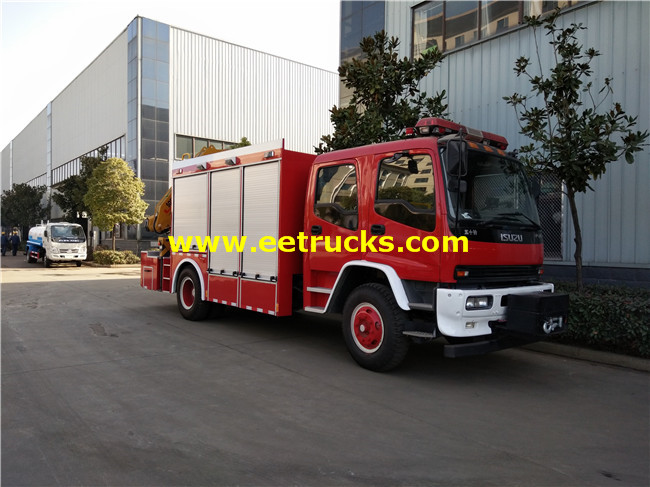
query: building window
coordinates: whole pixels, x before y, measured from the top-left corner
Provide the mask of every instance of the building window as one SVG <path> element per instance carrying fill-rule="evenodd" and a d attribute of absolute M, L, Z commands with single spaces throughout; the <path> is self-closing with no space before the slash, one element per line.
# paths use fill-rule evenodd
<path fill-rule="evenodd" d="M 343 0 L 341 4 L 340 60 L 341 65 L 346 62 L 350 62 L 353 58 L 358 58 L 361 54 L 360 44 L 363 38 L 374 35 L 376 33 L 385 29 L 385 1 L 355 1 Z M 340 85 L 340 99 L 344 102 L 348 101 L 351 97 L 352 93 L 342 82 Z"/>
<path fill-rule="evenodd" d="M 533 0 L 524 2 L 524 16 L 539 16 L 550 12 L 557 8 L 564 8 L 578 4 L 579 2 L 574 0 L 570 1 L 566 0 L 562 1 Z"/>
<path fill-rule="evenodd" d="M 202 149 L 213 146 L 218 151 L 229 149 L 236 144 L 232 142 L 214 140 L 202 138 L 180 135 L 176 135 L 175 156 L 176 161 L 185 158 L 197 156 Z"/>
<path fill-rule="evenodd" d="M 100 149 L 106 149 L 106 158 L 118 158 L 126 160 L 126 137 L 122 136 L 82 155 L 57 167 L 52 169 L 52 185 L 55 186 L 72 176 L 79 174 L 81 169 L 81 159 L 84 157 L 100 157 Z"/>
<path fill-rule="evenodd" d="M 500 34 L 523 24 L 524 16 L 539 16 L 547 14 L 557 8 L 565 8 L 586 2 L 578 0 L 548 1 L 544 0 L 518 1 L 487 0 L 475 1 L 445 1 L 438 0 L 423 2 L 412 9 L 412 55 L 414 59 L 429 49 L 436 48 L 447 51 L 457 49 L 483 39 Z"/>
<path fill-rule="evenodd" d="M 485 38 L 505 31 L 512 27 L 516 27 L 519 23 L 520 17 L 520 2 L 516 1 L 484 1 L 481 2 L 481 38 Z"/>
<path fill-rule="evenodd" d="M 417 57 L 426 50 L 435 48 L 443 50 L 443 33 L 444 3 L 441 1 L 434 1 L 415 8 L 413 12 L 413 57 Z"/>
<path fill-rule="evenodd" d="M 474 1 L 455 1 L 453 2 L 447 2 L 445 8 L 445 48 L 450 49 L 459 48 L 466 44 L 474 41 L 478 39 L 478 2 Z"/>

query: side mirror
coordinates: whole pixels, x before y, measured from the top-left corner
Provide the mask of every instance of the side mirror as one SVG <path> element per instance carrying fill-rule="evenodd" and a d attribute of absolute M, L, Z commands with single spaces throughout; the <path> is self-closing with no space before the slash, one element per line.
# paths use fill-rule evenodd
<path fill-rule="evenodd" d="M 452 140 L 447 143 L 447 164 L 446 171 L 449 176 L 458 176 L 462 177 L 467 175 L 468 165 L 468 146 L 466 141 Z"/>

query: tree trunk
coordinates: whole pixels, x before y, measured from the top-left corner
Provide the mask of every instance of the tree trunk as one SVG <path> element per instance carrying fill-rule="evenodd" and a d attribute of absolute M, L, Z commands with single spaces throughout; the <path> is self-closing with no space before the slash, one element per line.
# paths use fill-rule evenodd
<path fill-rule="evenodd" d="M 112 233 L 112 250 L 115 251 L 116 249 L 116 233 L 115 228 L 114 226 Z"/>
<path fill-rule="evenodd" d="M 575 236 L 574 240 L 576 245 L 575 250 L 574 257 L 576 265 L 576 283 L 578 292 L 582 292 L 583 288 L 582 261 L 582 241 L 581 228 L 580 228 L 578 212 L 575 200 L 575 191 L 568 188 L 568 196 Z"/>

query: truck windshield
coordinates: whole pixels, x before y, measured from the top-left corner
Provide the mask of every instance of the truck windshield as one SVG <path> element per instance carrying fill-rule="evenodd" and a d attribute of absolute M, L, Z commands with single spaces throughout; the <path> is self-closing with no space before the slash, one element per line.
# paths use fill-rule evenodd
<path fill-rule="evenodd" d="M 480 150 L 469 150 L 467 174 L 458 179 L 457 175 L 450 175 L 445 171 L 450 225 L 462 227 L 501 226 L 513 226 L 534 228 L 539 231 L 540 227 L 536 204 L 531 194 L 530 187 L 521 163 L 511 158 Z M 447 168 L 447 161 L 444 146 L 441 151 L 443 167 Z"/>
<path fill-rule="evenodd" d="M 85 240 L 85 234 L 81 226 L 59 225 L 51 225 L 51 237 L 54 239 L 66 239 Z"/>

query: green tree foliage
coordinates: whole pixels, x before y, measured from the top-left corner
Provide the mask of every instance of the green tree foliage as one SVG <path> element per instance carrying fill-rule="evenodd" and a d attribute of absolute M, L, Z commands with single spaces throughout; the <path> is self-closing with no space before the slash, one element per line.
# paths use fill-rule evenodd
<path fill-rule="evenodd" d="M 98 157 L 93 157 L 87 156 L 81 157 L 81 166 L 79 174 L 69 177 L 58 186 L 52 196 L 53 201 L 59 206 L 64 213 L 66 221 L 81 223 L 81 218 L 77 216 L 85 212 L 91 217 L 91 210 L 84 202 L 84 198 L 88 189 L 88 182 L 95 168 L 102 162 L 106 160 L 107 148 L 103 147 L 98 150 Z"/>
<path fill-rule="evenodd" d="M 111 158 L 98 164 L 88 181 L 88 189 L 83 201 L 92 213 L 94 225 L 104 231 L 113 231 L 112 247 L 115 251 L 115 234 L 114 229 L 115 225 L 123 223 L 130 224 L 140 224 L 143 220 L 147 205 L 142 199 L 144 192 L 144 184 L 133 172 L 126 162 L 117 158 Z"/>
<path fill-rule="evenodd" d="M 418 59 L 412 60 L 408 58 L 399 59 L 398 52 L 399 40 L 394 37 L 388 37 L 383 30 L 372 36 L 364 38 L 360 45 L 363 55 L 339 67 L 339 74 L 345 87 L 353 92 L 348 106 L 340 107 L 335 106 L 330 110 L 334 131 L 333 135 L 323 136 L 316 152 L 320 153 L 374 143 L 395 140 L 401 137 L 405 127 L 413 126 L 421 117 L 441 115 L 448 106 L 442 103 L 446 95 L 445 90 L 434 97 L 429 97 L 418 89 L 420 81 L 428 75 L 443 58 L 442 53 L 436 49 L 427 50 Z"/>
<path fill-rule="evenodd" d="M 241 138 L 240 142 L 234 144 L 229 148 L 231 149 L 249 146 L 251 145 L 251 142 L 245 136 Z"/>
<path fill-rule="evenodd" d="M 3 191 L 1 198 L 1 216 L 2 226 L 7 227 L 18 227 L 21 231 L 21 238 L 24 239 L 29 228 L 49 218 L 50 211 L 51 207 L 49 203 L 44 204 L 43 201 L 47 188 L 44 186 L 39 186 L 33 187 L 26 183 L 13 184 L 12 189 Z"/>
<path fill-rule="evenodd" d="M 525 22 L 533 28 L 536 43 L 540 26 L 545 28 L 554 57 L 555 63 L 545 74 L 542 66 L 540 45 L 536 44 L 537 66 L 538 73 L 534 73 L 531 60 L 525 56 L 518 59 L 514 69 L 517 76 L 525 76 L 530 80 L 531 94 L 526 96 L 517 93 L 503 99 L 513 106 L 518 116 L 522 134 L 533 141 L 520 149 L 520 157 L 535 171 L 554 175 L 565 182 L 575 234 L 575 248 L 576 276 L 578 291 L 582 290 L 582 237 L 576 202 L 576 194 L 591 189 L 589 182 L 605 174 L 607 164 L 615 161 L 624 155 L 627 163 L 634 163 L 634 153 L 640 150 L 648 136 L 648 132 L 633 131 L 637 119 L 627 115 L 619 103 L 613 101 L 609 109 L 602 106 L 613 92 L 610 79 L 606 78 L 603 87 L 594 95 L 592 82 L 588 80 L 592 73 L 590 64 L 600 53 L 592 48 L 584 50 L 577 37 L 579 31 L 585 29 L 581 24 L 572 24 L 566 28 L 557 27 L 556 22 L 561 10 L 557 9 L 543 20 L 538 17 L 526 17 Z"/>

